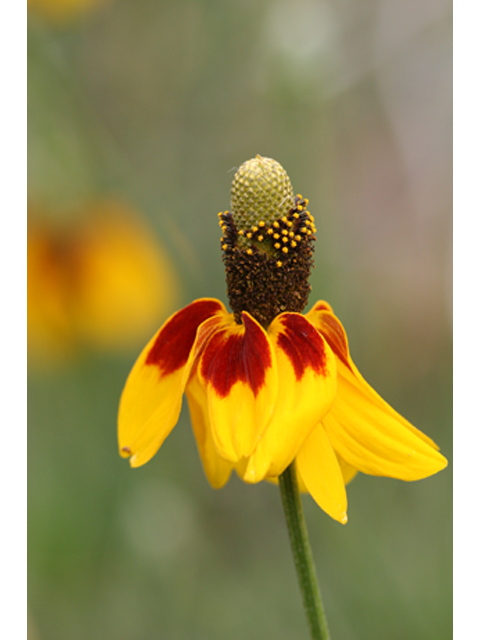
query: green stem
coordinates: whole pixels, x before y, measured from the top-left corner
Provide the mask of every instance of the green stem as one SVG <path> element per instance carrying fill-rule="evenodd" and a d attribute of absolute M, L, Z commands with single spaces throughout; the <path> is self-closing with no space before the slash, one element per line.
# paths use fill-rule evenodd
<path fill-rule="evenodd" d="M 295 468 L 294 461 L 279 478 L 279 482 L 283 506 L 288 529 L 298 579 L 312 640 L 329 640 L 330 638 L 316 575 L 315 568 L 307 531 Z"/>

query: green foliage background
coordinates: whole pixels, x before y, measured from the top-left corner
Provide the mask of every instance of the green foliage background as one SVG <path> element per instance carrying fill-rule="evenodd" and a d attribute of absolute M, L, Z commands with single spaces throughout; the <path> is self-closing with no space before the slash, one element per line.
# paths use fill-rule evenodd
<path fill-rule="evenodd" d="M 451 461 L 451 9 L 449 3 L 390 0 L 256 0 L 116 0 L 67 25 L 53 25 L 40 15 L 29 15 L 29 198 L 48 207 L 58 217 L 78 215 L 83 203 L 110 193 L 125 198 L 146 218 L 169 251 L 182 282 L 183 304 L 203 295 L 226 300 L 220 252 L 217 211 L 228 209 L 232 169 L 257 153 L 277 159 L 289 172 L 295 191 L 307 196 L 319 230 L 311 300 L 328 299 L 348 331 L 353 358 L 368 381 L 400 412 L 433 438 Z M 144 336 L 134 352 L 108 356 L 89 352 L 60 370 L 32 371 L 29 380 L 29 610 L 31 640 L 212 640 L 305 638 L 307 634 L 277 488 L 266 483 L 249 487 L 234 477 L 222 491 L 212 491 L 203 476 L 186 410 L 159 454 L 146 466 L 134 471 L 117 455 L 116 412 L 123 383 L 140 349 L 150 336 Z M 328 518 L 307 496 L 303 501 L 333 640 L 443 640 L 451 637 L 451 466 L 437 476 L 414 484 L 361 476 L 349 486 L 349 523 L 344 527 Z"/>

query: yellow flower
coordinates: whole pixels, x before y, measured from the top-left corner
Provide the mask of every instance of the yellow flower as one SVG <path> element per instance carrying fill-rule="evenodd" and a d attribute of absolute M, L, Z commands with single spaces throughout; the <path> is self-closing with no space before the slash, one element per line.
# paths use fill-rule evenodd
<path fill-rule="evenodd" d="M 295 458 L 300 483 L 330 516 L 341 522 L 346 522 L 347 502 L 345 484 L 358 472 L 407 480 L 419 480 L 440 471 L 447 463 L 435 444 L 390 407 L 364 380 L 350 358 L 346 335 L 342 326 L 327 303 L 319 301 L 307 315 L 285 312 L 276 317 L 266 330 L 247 312 L 243 313 L 242 324 L 238 325 L 219 300 L 198 299 L 169 318 L 144 349 L 131 372 L 121 398 L 118 430 L 120 454 L 129 458 L 133 467 L 143 465 L 155 454 L 178 421 L 183 393 L 187 396 L 194 433 L 207 478 L 213 487 L 220 488 L 226 483 L 233 468 L 247 482 L 276 479 Z"/>
<path fill-rule="evenodd" d="M 213 487 L 220 488 L 227 482 L 233 468 L 245 482 L 275 481 L 294 460 L 300 485 L 328 515 L 344 524 L 347 520 L 347 499 L 345 486 L 357 472 L 406 480 L 419 480 L 440 471 L 447 463 L 435 444 L 389 406 L 364 380 L 351 360 L 345 331 L 327 302 L 319 301 L 306 315 L 301 314 L 309 291 L 307 279 L 311 263 L 314 221 L 302 196 L 293 196 L 288 177 L 277 162 L 258 157 L 239 168 L 232 189 L 232 213 L 219 214 L 231 312 L 217 299 L 200 298 L 170 317 L 142 351 L 128 378 L 120 402 L 118 425 L 119 451 L 135 467 L 145 464 L 157 452 L 179 419 L 183 393 L 187 397 L 193 429 L 206 476 Z M 300 239 L 284 253 L 269 230 L 289 230 Z"/>
<path fill-rule="evenodd" d="M 60 359 L 83 344 L 101 350 L 129 349 L 137 345 L 170 312 L 177 299 L 177 284 L 171 266 L 162 249 L 137 217 L 123 205 L 113 201 L 106 201 L 95 204 L 80 222 L 61 227 L 48 222 L 34 211 L 30 212 L 28 227 L 28 337 L 29 357 L 36 359 Z"/>

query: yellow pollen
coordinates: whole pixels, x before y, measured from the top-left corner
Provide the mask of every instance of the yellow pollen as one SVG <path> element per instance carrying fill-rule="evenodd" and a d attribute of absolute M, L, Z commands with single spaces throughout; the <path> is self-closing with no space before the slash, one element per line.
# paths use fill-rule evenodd
<path fill-rule="evenodd" d="M 259 242 L 262 242 L 264 238 L 263 235 L 259 235 L 257 239 Z"/>
<path fill-rule="evenodd" d="M 311 230 L 307 230 L 307 235 L 311 235 L 312 233 L 312 231 Z"/>
<path fill-rule="evenodd" d="M 222 249 L 225 251 L 228 247 L 228 245 L 226 244 L 222 244 Z"/>
<path fill-rule="evenodd" d="M 296 235 L 295 238 L 296 241 L 299 242 L 301 241 L 301 237 L 300 235 Z"/>
<path fill-rule="evenodd" d="M 279 250 L 281 246 L 280 243 L 275 243 L 274 246 L 274 248 L 278 250 L 278 248 Z"/>
<path fill-rule="evenodd" d="M 297 194 L 297 198 L 300 198 L 298 199 L 303 200 L 303 196 L 301 194 Z"/>
<path fill-rule="evenodd" d="M 252 238 L 252 234 L 251 232 L 247 232 L 246 236 L 249 240 L 250 239 Z"/>
<path fill-rule="evenodd" d="M 285 236 L 283 237 L 282 238 L 282 242 L 286 243 L 288 242 L 288 238 Z"/>
<path fill-rule="evenodd" d="M 285 245 L 282 249 L 282 252 L 286 254 L 288 253 L 288 249 Z"/>
<path fill-rule="evenodd" d="M 293 225 L 293 223 L 292 222 L 288 220 L 287 223 L 286 223 L 288 227 L 292 227 Z"/>
<path fill-rule="evenodd" d="M 246 253 L 249 255 L 252 255 L 253 253 L 252 249 L 248 248 L 250 249 L 247 249 Z"/>
<path fill-rule="evenodd" d="M 305 198 L 305 204 L 307 207 L 309 203 L 309 199 L 307 198 Z"/>
<path fill-rule="evenodd" d="M 293 212 L 293 217 L 297 219 L 299 218 L 299 215 L 296 211 L 294 214 Z"/>
<path fill-rule="evenodd" d="M 284 228 L 281 232 L 283 235 L 287 235 L 288 233 L 289 232 L 285 229 Z"/>
<path fill-rule="evenodd" d="M 252 232 L 255 233 L 258 231 L 258 227 L 256 226 L 255 225 L 252 229 Z"/>
<path fill-rule="evenodd" d="M 280 236 L 278 233 L 274 233 L 276 234 L 273 234 L 273 238 L 277 240 L 281 237 Z"/>
<path fill-rule="evenodd" d="M 265 226 L 265 222 L 263 221 L 259 221 L 258 225 L 260 226 L 258 227 L 263 227 Z"/>
<path fill-rule="evenodd" d="M 300 230 L 301 233 L 306 233 L 307 231 L 306 227 L 302 227 Z"/>
<path fill-rule="evenodd" d="M 282 262 L 281 261 L 277 261 L 277 264 L 276 262 L 277 267 L 281 267 L 282 266 Z"/>
<path fill-rule="evenodd" d="M 290 244 L 291 247 L 294 248 L 298 245 L 297 244 L 293 239 Z"/>
<path fill-rule="evenodd" d="M 291 238 L 295 237 L 294 236 L 294 233 L 293 232 L 289 232 L 288 236 Z"/>
<path fill-rule="evenodd" d="M 267 230 L 267 234 L 272 235 L 273 233 L 273 229 L 269 228 Z"/>
<path fill-rule="evenodd" d="M 239 235 L 243 236 L 244 234 L 244 230 L 239 230 L 238 233 Z"/>
<path fill-rule="evenodd" d="M 279 228 L 280 225 L 279 224 L 276 220 L 273 224 L 273 225 L 275 228 Z"/>

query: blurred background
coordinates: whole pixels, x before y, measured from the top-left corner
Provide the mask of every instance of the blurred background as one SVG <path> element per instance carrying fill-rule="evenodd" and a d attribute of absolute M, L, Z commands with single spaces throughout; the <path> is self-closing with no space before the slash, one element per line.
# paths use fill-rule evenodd
<path fill-rule="evenodd" d="M 217 213 L 230 207 L 230 184 L 235 168 L 258 153 L 278 160 L 289 173 L 295 191 L 309 198 L 318 231 L 310 304 L 321 298 L 329 301 L 347 329 L 353 358 L 365 377 L 395 408 L 436 441 L 452 461 L 451 324 L 452 19 L 450 2 L 443 0 L 34 0 L 28 3 L 29 176 L 28 249 L 29 455 L 29 640 L 211 640 L 307 638 L 307 631 L 277 488 L 266 483 L 248 487 L 234 476 L 223 490 L 212 490 L 203 475 L 185 406 L 178 425 L 151 463 L 135 471 L 117 454 L 116 413 L 123 384 L 140 349 L 169 314 L 201 295 L 226 300 Z M 451 466 L 435 477 L 413 484 L 359 475 L 349 487 L 349 523 L 344 527 L 333 521 L 305 496 L 304 505 L 333 640 L 443 640 L 451 637 Z"/>

